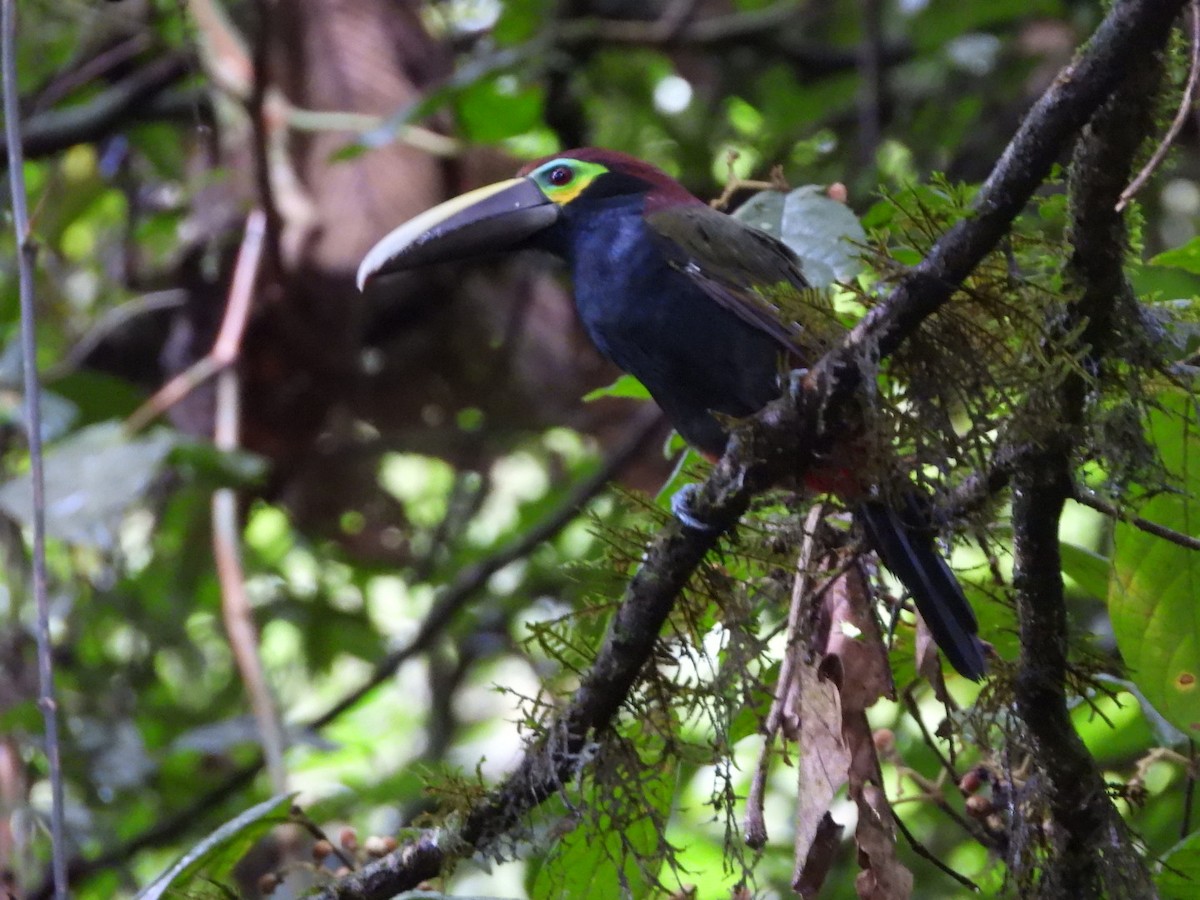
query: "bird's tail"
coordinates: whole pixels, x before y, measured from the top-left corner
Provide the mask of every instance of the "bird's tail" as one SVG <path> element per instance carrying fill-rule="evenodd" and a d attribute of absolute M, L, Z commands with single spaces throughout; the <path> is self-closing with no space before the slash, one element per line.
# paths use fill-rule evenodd
<path fill-rule="evenodd" d="M 885 566 L 897 577 L 913 596 L 917 609 L 931 632 L 938 646 L 955 670 L 969 679 L 979 680 L 987 669 L 978 635 L 976 618 L 957 580 L 935 545 L 926 504 L 918 494 L 907 493 L 898 499 L 901 509 L 873 500 L 864 501 L 856 509 L 856 515 L 862 523 L 872 544 Z"/>

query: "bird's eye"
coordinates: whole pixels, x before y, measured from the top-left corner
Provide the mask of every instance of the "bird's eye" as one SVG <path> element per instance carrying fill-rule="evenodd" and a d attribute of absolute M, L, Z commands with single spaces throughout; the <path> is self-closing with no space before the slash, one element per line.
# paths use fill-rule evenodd
<path fill-rule="evenodd" d="M 547 172 L 547 179 L 551 185 L 559 187 L 567 185 L 574 178 L 574 173 L 568 166 L 558 166 Z"/>

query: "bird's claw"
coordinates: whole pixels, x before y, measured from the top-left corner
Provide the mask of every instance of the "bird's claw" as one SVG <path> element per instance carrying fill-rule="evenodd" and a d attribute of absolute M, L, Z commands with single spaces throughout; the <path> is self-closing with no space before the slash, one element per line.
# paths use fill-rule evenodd
<path fill-rule="evenodd" d="M 694 498 L 699 489 L 699 485 L 692 483 L 684 486 L 671 497 L 671 510 L 675 517 L 687 528 L 703 532 L 714 532 L 716 528 L 694 514 L 692 508 Z"/>
<path fill-rule="evenodd" d="M 791 398 L 795 399 L 801 396 L 804 391 L 804 382 L 808 375 L 810 370 L 807 368 L 798 368 L 790 370 L 787 374 L 787 386 L 788 394 Z"/>

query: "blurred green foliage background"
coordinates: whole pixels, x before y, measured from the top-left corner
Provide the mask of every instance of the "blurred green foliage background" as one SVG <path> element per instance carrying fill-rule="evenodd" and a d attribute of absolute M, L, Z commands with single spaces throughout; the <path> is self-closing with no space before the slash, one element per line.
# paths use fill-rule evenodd
<path fill-rule="evenodd" d="M 793 185 L 842 183 L 880 252 L 908 265 L 937 237 L 898 219 L 891 197 L 917 196 L 933 221 L 958 213 L 954 191 L 916 187 L 980 182 L 1030 105 L 1104 14 L 1093 0 L 650 1 L 443 0 L 34 2 L 21 3 L 18 65 L 38 261 L 38 367 L 44 373 L 54 640 L 76 897 L 132 896 L 216 825 L 271 795 L 246 694 L 226 633 L 213 554 L 210 496 L 219 487 L 238 490 L 241 562 L 268 682 L 287 730 L 287 785 L 328 834 L 391 835 L 462 804 L 511 768 L 534 721 L 561 701 L 588 660 L 647 533 L 667 515 L 658 491 L 671 474 L 664 431 L 639 399 L 580 398 L 617 378 L 578 334 L 562 280 L 544 260 L 518 260 L 414 278 L 391 296 L 359 298 L 351 280 L 361 253 L 389 228 L 440 199 L 509 174 L 524 160 L 583 143 L 628 151 L 661 166 L 702 197 L 716 196 L 730 177 L 765 178 L 775 165 Z M 676 747 L 634 719 L 623 736 L 647 767 L 632 775 L 627 757 L 610 760 L 612 777 L 549 803 L 505 864 L 462 863 L 441 888 L 464 896 L 567 897 L 664 896 L 694 884 L 698 898 L 727 897 L 741 883 L 765 897 L 790 895 L 795 771 L 776 759 L 765 802 L 770 844 L 756 855 L 736 835 L 780 652 L 792 562 L 769 545 L 779 506 L 761 509 L 709 595 L 696 591 L 672 634 L 687 650 L 672 661 Z M 1079 695 L 1075 723 L 1153 859 L 1191 831 L 1188 744 L 1131 691 L 1161 692 L 1163 645 L 1149 637 L 1134 673 L 1122 673 L 1108 613 L 1113 529 L 1099 514 L 1074 506 L 1062 523 L 1075 629 L 1112 691 Z M 0 863 L 18 897 L 43 896 L 48 853 L 44 824 L 49 798 L 35 694 L 15 262 L 0 260 L 0 555 Z M 1132 281 L 1188 360 L 1195 347 L 1187 322 L 1200 280 L 1200 160 L 1194 114 L 1173 153 L 1138 199 Z M 205 354 L 216 332 L 246 211 L 273 203 L 272 240 L 239 359 L 244 449 L 220 454 L 210 444 L 214 394 L 206 384 L 136 435 L 119 426 L 157 386 Z M 870 724 L 895 736 L 883 780 L 907 829 L 933 854 L 995 897 L 1016 892 L 1003 864 L 961 826 L 962 796 L 940 781 L 944 804 L 928 799 L 940 763 L 902 702 L 874 707 Z M 1137 597 L 1164 597 L 1172 574 L 1179 653 L 1197 657 L 1188 552 L 1132 529 L 1116 540 Z M 1009 661 L 1017 655 L 1012 614 L 976 543 L 954 552 L 988 638 Z M 287 874 L 274 896 L 297 896 L 313 878 L 306 835 L 289 832 L 259 846 L 243 865 L 239 892 L 252 897 L 263 872 Z M 1046 291 L 1061 277 L 1064 204 L 1056 182 L 1021 226 L 1037 238 Z M 963 897 L 965 889 L 900 843 L 922 898 Z M 1152 442 L 1185 468 L 1194 435 L 1190 399 Z M 854 849 L 844 845 L 824 896 L 853 897 Z M 1196 536 L 1187 495 L 1144 515 Z M 932 731 L 947 711 L 923 682 L 912 687 L 911 704 Z M 901 626 L 893 656 L 901 685 L 912 681 L 911 630 Z M 991 550 L 1008 567 L 1003 507 L 996 509 Z M 607 465 L 625 487 L 578 487 Z M 1173 84 L 1184 81 L 1187 53 L 1181 42 L 1171 60 Z M 967 708 L 978 689 L 955 679 L 951 692 Z M 1111 489 L 1113 468 L 1100 461 L 1090 483 Z"/>

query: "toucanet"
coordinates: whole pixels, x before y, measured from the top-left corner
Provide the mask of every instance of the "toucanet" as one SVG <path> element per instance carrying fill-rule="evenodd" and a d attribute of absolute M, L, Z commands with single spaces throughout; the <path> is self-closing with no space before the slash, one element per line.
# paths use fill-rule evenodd
<path fill-rule="evenodd" d="M 811 295 L 798 257 L 777 239 L 709 207 L 658 168 L 630 156 L 607 150 L 579 149 L 530 163 L 514 179 L 472 191 L 417 216 L 383 238 L 368 252 L 358 271 L 358 285 L 401 270 L 528 248 L 547 250 L 568 263 L 581 323 L 602 354 L 641 381 L 685 440 L 712 459 L 726 448 L 729 420 L 753 414 L 782 393 L 780 372 L 813 363 L 840 333 L 832 312 L 816 303 L 804 322 L 784 322 L 772 301 L 782 291 Z M 809 484 L 835 490 L 853 509 L 875 551 L 911 594 L 941 651 L 956 670 L 971 679 L 981 678 L 986 668 L 975 617 L 957 580 L 938 551 L 925 500 L 915 490 L 884 500 L 873 496 L 848 461 L 857 456 L 851 446 L 838 466 L 814 472 Z M 686 524 L 700 528 L 683 503 L 676 510 Z"/>

